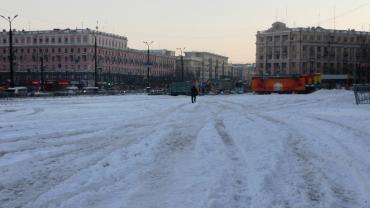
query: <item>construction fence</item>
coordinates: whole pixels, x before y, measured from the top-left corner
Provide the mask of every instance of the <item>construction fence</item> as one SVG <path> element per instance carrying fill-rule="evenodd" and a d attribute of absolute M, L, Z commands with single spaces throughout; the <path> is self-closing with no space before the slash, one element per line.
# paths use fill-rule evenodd
<path fill-rule="evenodd" d="M 363 85 L 354 85 L 353 88 L 355 95 L 356 103 L 357 105 L 362 104 L 370 104 L 370 84 L 365 84 Z"/>

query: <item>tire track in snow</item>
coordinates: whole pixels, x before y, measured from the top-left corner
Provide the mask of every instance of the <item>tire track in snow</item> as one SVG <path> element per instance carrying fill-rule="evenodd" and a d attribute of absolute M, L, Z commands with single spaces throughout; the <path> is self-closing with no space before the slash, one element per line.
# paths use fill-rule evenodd
<path fill-rule="evenodd" d="M 311 118 L 334 125 L 343 129 L 345 129 L 352 132 L 355 135 L 359 137 L 364 137 L 368 138 L 368 142 L 370 142 L 370 134 L 366 132 L 359 129 L 357 129 L 348 125 L 346 125 L 336 121 L 334 121 L 327 119 L 316 116 L 310 116 Z"/>
<path fill-rule="evenodd" d="M 191 120 L 195 117 L 193 116 L 201 114 L 200 112 L 204 111 L 206 106 L 197 104 L 182 104 L 181 107 L 176 109 L 177 112 L 167 116 L 166 122 L 160 125 L 167 125 L 169 132 L 154 145 L 152 155 L 153 161 L 153 165 L 146 168 L 138 175 L 141 188 L 130 196 L 126 206 L 129 207 L 175 207 L 175 204 L 169 204 L 168 200 L 170 195 L 179 191 L 186 192 L 186 189 L 180 190 L 187 187 L 176 187 L 177 184 L 189 177 L 193 177 L 191 169 L 193 167 L 185 167 L 184 164 L 197 164 L 191 160 L 199 132 L 203 129 L 209 118 L 200 116 L 198 120 Z M 186 199 L 177 199 L 187 203 Z M 186 173 L 179 173 L 179 170 L 181 170 Z"/>
<path fill-rule="evenodd" d="M 251 203 L 251 198 L 248 194 L 248 183 L 247 174 L 248 168 L 246 162 L 246 160 L 243 155 L 238 148 L 232 137 L 228 134 L 223 120 L 218 118 L 215 122 L 215 128 L 223 143 L 225 148 L 226 154 L 231 164 L 231 174 L 230 178 L 226 178 L 227 182 L 223 181 L 223 183 L 228 183 L 227 185 L 232 187 L 233 191 L 231 195 L 228 193 L 223 193 L 228 197 L 232 197 L 226 200 L 231 204 L 228 204 L 229 207 L 237 208 L 250 207 Z M 218 196 L 224 191 L 221 186 L 214 195 Z M 216 200 L 216 204 L 211 205 L 211 207 L 221 207 L 217 203 L 217 198 Z M 221 198 L 225 196 L 220 196 Z"/>
<path fill-rule="evenodd" d="M 364 176 L 363 172 L 365 172 L 369 173 L 370 171 L 370 164 L 368 164 L 362 161 L 362 158 L 359 157 L 359 153 L 355 152 L 348 147 L 341 139 L 336 137 L 331 134 L 326 129 L 322 129 L 321 132 L 323 132 L 326 136 L 330 138 L 338 144 L 345 153 L 346 151 L 346 162 L 351 166 L 353 171 L 357 174 L 357 178 L 361 180 L 361 185 L 364 191 L 369 197 L 370 195 L 370 185 L 369 181 L 366 176 Z M 358 138 L 364 138 L 364 136 L 368 136 L 368 134 L 370 139 L 370 135 L 368 133 L 355 129 L 352 127 L 333 121 L 316 117 L 312 117 L 312 119 L 324 123 L 328 123 L 334 126 L 336 126 L 349 131 L 350 132 Z M 368 147 L 369 147 L 369 143 L 370 142 L 365 139 L 366 144 L 362 143 L 364 145 Z M 365 167 L 361 168 L 359 164 L 363 167 Z M 367 170 L 363 170 L 364 168 Z"/>
<path fill-rule="evenodd" d="M 129 125 L 126 124 L 122 125 L 118 122 L 114 127 L 97 131 L 108 131 L 113 130 L 121 132 L 127 127 L 134 128 L 133 131 L 118 135 L 113 135 L 107 134 L 107 138 L 101 137 L 97 137 L 93 135 L 90 138 L 88 134 L 94 134 L 94 132 L 81 132 L 64 135 L 58 135 L 48 134 L 55 139 L 69 137 L 84 136 L 84 138 L 70 143 L 76 148 L 66 150 L 36 161 L 32 161 L 32 167 L 27 170 L 28 174 L 27 178 L 21 178 L 13 183 L 5 185 L 0 192 L 0 202 L 6 207 L 14 207 L 18 206 L 22 207 L 28 204 L 27 206 L 33 207 L 32 203 L 39 197 L 52 190 L 57 186 L 75 175 L 77 175 L 82 171 L 96 165 L 101 161 L 105 160 L 110 153 L 145 139 L 147 135 L 151 135 L 156 128 L 157 120 L 150 119 L 144 134 L 139 137 L 134 136 L 135 129 L 141 129 L 142 125 L 133 125 L 131 120 Z M 166 119 L 184 105 L 182 104 L 167 109 L 163 112 L 167 112 L 158 120 Z M 68 198 L 61 198 L 56 200 L 50 199 L 50 202 L 59 204 Z M 142 117 L 134 119 L 138 122 L 144 118 Z M 49 146 L 61 148 L 57 145 L 53 145 Z M 29 139 L 35 140 L 36 138 L 29 137 Z M 79 164 L 79 161 L 84 161 L 83 164 Z M 65 197 L 72 196 L 67 194 Z M 162 112 L 154 112 L 157 114 Z M 94 155 L 90 154 L 94 151 Z"/>
<path fill-rule="evenodd" d="M 287 152 L 282 153 L 280 160 L 276 170 L 271 175 L 266 178 L 266 188 L 271 190 L 276 196 L 273 203 L 280 206 L 289 207 L 295 207 L 298 205 L 291 201 L 292 197 L 281 192 L 281 186 L 287 185 L 293 190 L 292 194 L 297 195 L 293 198 L 298 198 L 302 197 L 302 190 L 304 195 L 301 199 L 306 201 L 310 207 L 324 207 L 328 206 L 328 196 L 326 194 L 330 193 L 336 200 L 333 205 L 353 205 L 359 202 L 355 202 L 356 194 L 350 190 L 330 179 L 326 173 L 319 167 L 326 167 L 324 162 L 326 158 L 323 158 L 309 150 L 313 147 L 310 147 L 307 142 L 314 139 L 312 138 L 308 139 L 301 135 L 299 131 L 284 121 L 266 115 L 256 114 L 261 118 L 279 127 L 279 128 L 287 133 L 286 142 L 286 148 Z M 328 185 L 330 190 L 326 190 L 324 186 L 326 184 Z M 297 183 L 297 181 L 302 181 L 302 183 Z M 304 202 L 301 206 L 305 205 Z"/>

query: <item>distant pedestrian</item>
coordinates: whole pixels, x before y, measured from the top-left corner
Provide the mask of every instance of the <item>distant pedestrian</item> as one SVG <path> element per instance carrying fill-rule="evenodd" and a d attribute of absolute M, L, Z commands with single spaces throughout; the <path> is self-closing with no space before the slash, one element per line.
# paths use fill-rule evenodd
<path fill-rule="evenodd" d="M 194 86 L 192 86 L 191 91 L 191 97 L 192 103 L 196 103 L 196 98 L 198 94 L 198 91 L 196 87 Z"/>

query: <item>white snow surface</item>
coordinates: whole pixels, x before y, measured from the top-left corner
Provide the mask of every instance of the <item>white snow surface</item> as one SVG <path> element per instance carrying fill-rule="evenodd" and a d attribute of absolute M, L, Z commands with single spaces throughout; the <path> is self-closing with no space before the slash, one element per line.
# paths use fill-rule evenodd
<path fill-rule="evenodd" d="M 328 91 L 323 90 L 309 95 L 243 95 L 198 97 L 198 104 L 191 104 L 189 97 L 149 96 L 142 95 L 130 96 L 79 97 L 0 100 L 0 208 L 51 208 L 55 207 L 76 208 L 82 207 L 95 208 L 101 207 L 118 208 L 259 208 L 267 207 L 302 208 L 322 207 L 342 208 L 370 208 L 370 105 L 355 106 L 353 92 L 340 90 Z"/>

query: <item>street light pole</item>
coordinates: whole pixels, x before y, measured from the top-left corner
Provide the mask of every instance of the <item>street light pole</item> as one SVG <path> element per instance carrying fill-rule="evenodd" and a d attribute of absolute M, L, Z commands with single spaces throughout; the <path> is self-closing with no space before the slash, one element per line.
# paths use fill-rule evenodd
<path fill-rule="evenodd" d="M 185 48 L 178 48 L 176 49 L 180 51 L 181 63 L 181 79 L 183 83 L 184 80 L 184 66 L 183 55 L 183 51 L 187 48 L 183 47 Z"/>
<path fill-rule="evenodd" d="M 9 22 L 9 28 L 10 26 L 9 33 L 9 55 L 10 73 L 10 87 L 14 87 L 14 72 L 13 63 L 14 59 L 13 54 L 13 40 L 12 27 L 12 23 L 14 19 L 18 17 L 18 15 L 15 15 L 13 18 L 9 17 L 7 18 L 2 15 L 0 15 L 2 18 Z"/>
<path fill-rule="evenodd" d="M 41 67 L 40 65 L 41 70 L 40 68 L 41 74 L 41 90 L 44 91 L 44 87 L 45 83 L 44 78 L 44 58 L 42 54 L 41 53 L 40 62 Z"/>
<path fill-rule="evenodd" d="M 150 65 L 150 46 L 155 42 L 153 41 L 150 42 L 144 41 L 144 44 L 148 45 L 147 46 L 147 87 L 150 87 L 149 75 Z"/>
<path fill-rule="evenodd" d="M 94 70 L 94 84 L 96 88 L 98 84 L 97 81 L 98 83 L 97 76 L 97 38 L 95 33 L 94 48 L 94 65 L 95 63 Z"/>

